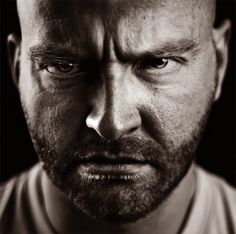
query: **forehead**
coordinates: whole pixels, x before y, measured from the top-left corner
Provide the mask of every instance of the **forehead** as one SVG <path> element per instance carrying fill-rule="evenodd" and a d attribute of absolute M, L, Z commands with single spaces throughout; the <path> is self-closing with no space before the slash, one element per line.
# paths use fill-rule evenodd
<path fill-rule="evenodd" d="M 110 38 L 122 47 L 136 47 L 138 50 L 137 44 L 141 44 L 144 46 L 151 46 L 167 39 L 180 39 L 184 36 L 189 38 L 198 39 L 204 38 L 210 31 L 212 20 L 212 5 L 210 0 L 205 1 L 201 0 L 190 0 L 187 5 L 185 0 L 68 0 L 64 1 L 58 0 L 18 0 L 18 7 L 22 30 L 22 35 L 28 38 L 32 42 L 38 43 L 42 42 L 68 44 L 78 45 L 84 47 L 91 47 L 90 42 L 103 43 L 104 40 Z"/>

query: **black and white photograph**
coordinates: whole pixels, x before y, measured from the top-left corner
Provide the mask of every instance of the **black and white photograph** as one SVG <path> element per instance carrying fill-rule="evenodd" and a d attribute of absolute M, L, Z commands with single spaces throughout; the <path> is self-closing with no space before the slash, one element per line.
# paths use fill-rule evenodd
<path fill-rule="evenodd" d="M 236 4 L 236 0 L 0 0 L 0 121 L 0 234 L 236 234 L 236 65 L 235 58 Z"/>

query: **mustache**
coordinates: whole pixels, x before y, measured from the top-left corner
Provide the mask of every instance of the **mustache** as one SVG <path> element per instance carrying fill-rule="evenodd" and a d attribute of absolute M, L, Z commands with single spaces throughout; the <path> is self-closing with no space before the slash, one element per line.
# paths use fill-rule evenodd
<path fill-rule="evenodd" d="M 128 137 L 130 138 L 119 139 L 115 141 L 111 141 L 103 139 L 91 139 L 85 142 L 83 142 L 78 146 L 77 144 L 76 150 L 74 150 L 72 155 L 74 160 L 81 163 L 91 162 L 103 163 L 101 162 L 122 163 L 143 163 L 160 164 L 155 162 L 159 161 L 158 159 L 162 158 L 166 153 L 163 146 L 157 142 L 155 142 L 148 140 L 141 139 L 137 137 Z"/>

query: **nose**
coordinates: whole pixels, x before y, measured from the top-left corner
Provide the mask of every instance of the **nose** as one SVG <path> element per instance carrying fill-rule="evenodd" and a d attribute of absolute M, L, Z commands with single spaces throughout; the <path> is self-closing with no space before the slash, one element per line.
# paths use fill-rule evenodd
<path fill-rule="evenodd" d="M 116 140 L 125 135 L 129 134 L 133 132 L 140 127 L 141 123 L 141 118 L 138 110 L 136 107 L 136 99 L 134 91 L 135 89 L 131 88 L 132 84 L 127 77 L 127 72 L 120 66 L 116 64 L 109 64 L 109 67 L 105 69 L 102 75 L 102 84 L 99 85 L 93 95 L 91 103 L 91 110 L 90 114 L 86 117 L 86 125 L 90 128 L 94 129 L 102 138 L 109 140 Z"/>

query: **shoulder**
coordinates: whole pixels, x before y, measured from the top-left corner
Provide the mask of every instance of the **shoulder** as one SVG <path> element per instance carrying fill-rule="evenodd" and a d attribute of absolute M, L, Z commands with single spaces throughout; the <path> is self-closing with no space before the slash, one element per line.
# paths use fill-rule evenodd
<path fill-rule="evenodd" d="M 231 204 L 236 204 L 231 202 L 236 202 L 236 190 L 233 186 L 229 185 L 225 180 L 218 176 L 206 171 L 198 166 L 195 167 L 195 172 L 197 179 L 198 185 L 199 187 L 203 186 L 210 186 L 207 188 L 211 191 L 211 195 L 214 195 L 214 201 L 220 202 L 226 205 L 230 202 L 231 206 L 229 207 L 236 208 L 232 206 L 233 205 Z"/>
<path fill-rule="evenodd" d="M 221 178 L 211 173 L 210 173 L 199 167 L 196 167 L 195 170 L 198 192 L 202 195 L 202 199 L 206 199 L 208 203 L 205 208 L 205 211 L 207 211 L 206 207 L 209 207 L 207 215 L 206 229 L 206 233 L 236 233 L 236 189 L 230 186 L 227 182 Z"/>
<path fill-rule="evenodd" d="M 15 210 L 12 208 L 14 207 L 13 202 L 16 201 L 19 194 L 20 193 L 21 193 L 24 187 L 27 175 L 28 174 L 24 173 L 19 176 L 16 176 L 7 181 L 0 185 L 0 217 L 3 217 L 7 215 L 11 210 Z"/>
<path fill-rule="evenodd" d="M 12 178 L 5 182 L 1 184 L 0 185 L 0 205 L 1 203 L 0 210 L 0 215 L 1 215 L 9 201 L 15 198 L 23 192 L 25 191 L 24 189 L 26 185 L 29 181 L 29 178 L 32 178 L 39 174 L 40 168 L 38 164 L 37 164 L 29 170 L 24 172 L 17 176 L 12 177 Z"/>
<path fill-rule="evenodd" d="M 40 170 L 39 166 L 37 165 L 32 168 L 32 169 L 12 178 L 8 181 L 1 185 L 0 186 L 0 233 L 7 233 L 12 232 L 12 228 L 22 225 L 22 219 L 26 218 L 25 215 L 29 207 L 29 196 L 30 190 L 34 189 L 30 183 L 36 184 L 35 181 L 39 174 Z"/>

